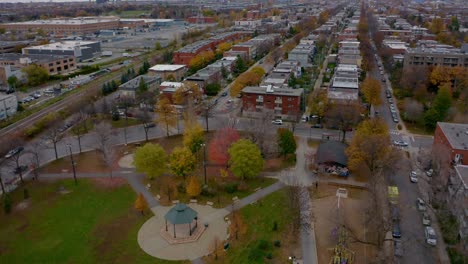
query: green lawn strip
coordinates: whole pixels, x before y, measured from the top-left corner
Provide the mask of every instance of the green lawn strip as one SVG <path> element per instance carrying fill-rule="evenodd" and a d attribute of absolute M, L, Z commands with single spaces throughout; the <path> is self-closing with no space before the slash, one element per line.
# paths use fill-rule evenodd
<path fill-rule="evenodd" d="M 20 212 L 16 212 L 11 215 L 6 216 L 2 214 L 0 217 L 2 224 L 0 228 L 0 246 L 3 250 L 0 256 L 0 263 L 97 263 L 93 254 L 93 243 L 97 238 L 93 236 L 93 231 L 98 224 L 111 222 L 117 217 L 125 213 L 132 207 L 135 195 L 128 185 L 109 190 L 94 186 L 90 180 L 80 179 L 78 186 L 74 185 L 72 180 L 66 180 L 47 184 L 41 183 L 30 187 L 31 203 L 30 207 Z M 13 198 L 16 204 L 21 200 L 22 188 L 13 193 Z M 59 186 L 63 186 L 71 192 L 67 194 L 58 194 L 57 190 Z M 129 246 L 138 248 L 137 243 Z M 121 239 L 127 236 L 116 236 Z"/>
<path fill-rule="evenodd" d="M 120 128 L 132 126 L 138 125 L 143 123 L 140 120 L 132 118 L 128 118 L 127 122 L 125 119 L 126 118 L 120 118 L 120 119 L 116 121 L 112 120 L 111 123 L 114 128 Z"/>
<path fill-rule="evenodd" d="M 291 216 L 292 212 L 288 204 L 287 192 L 284 189 L 273 193 L 252 205 L 248 205 L 240 210 L 244 222 L 248 227 L 246 234 L 238 240 L 232 237 L 230 241 L 231 245 L 228 251 L 225 259 L 225 263 L 265 263 L 267 254 L 271 252 L 273 259 L 281 261 L 275 263 L 285 263 L 287 258 L 281 254 L 281 250 L 273 245 L 276 240 L 280 241 L 283 247 L 287 243 L 283 240 L 290 231 Z M 262 240 L 266 241 L 268 246 L 265 250 L 258 249 Z M 273 232 L 273 228 L 275 221 L 277 224 L 277 230 Z"/>

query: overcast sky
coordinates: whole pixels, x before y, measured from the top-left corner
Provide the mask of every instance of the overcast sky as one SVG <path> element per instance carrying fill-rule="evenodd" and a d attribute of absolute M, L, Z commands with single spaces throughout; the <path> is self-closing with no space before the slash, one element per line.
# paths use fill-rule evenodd
<path fill-rule="evenodd" d="M 7 2 L 5 3 L 12 2 L 16 3 L 20 2 L 24 3 L 37 2 L 87 2 L 90 0 L 0 0 L 0 2 Z"/>

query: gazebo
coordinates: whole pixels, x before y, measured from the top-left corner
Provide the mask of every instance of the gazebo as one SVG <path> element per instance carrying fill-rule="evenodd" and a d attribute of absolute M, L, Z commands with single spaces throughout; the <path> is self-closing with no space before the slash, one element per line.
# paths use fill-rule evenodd
<path fill-rule="evenodd" d="M 191 225 L 195 219 L 195 228 L 197 228 L 198 222 L 197 223 L 198 218 L 197 217 L 198 213 L 194 210 L 183 203 L 178 203 L 177 205 L 172 208 L 166 213 L 165 217 L 165 221 L 166 231 L 168 231 L 168 224 L 167 226 L 168 220 L 173 226 L 173 230 L 174 238 L 176 238 L 176 225 L 187 224 L 189 225 L 189 236 L 193 235 L 192 234 L 192 229 Z"/>

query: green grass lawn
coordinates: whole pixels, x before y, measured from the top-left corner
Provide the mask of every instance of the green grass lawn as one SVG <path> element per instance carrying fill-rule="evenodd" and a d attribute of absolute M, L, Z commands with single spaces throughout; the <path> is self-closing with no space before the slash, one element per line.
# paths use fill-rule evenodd
<path fill-rule="evenodd" d="M 207 263 L 287 263 L 288 254 L 291 254 L 292 250 L 297 244 L 297 238 L 291 237 L 292 231 L 292 218 L 288 216 L 293 213 L 290 207 L 286 190 L 281 190 L 271 194 L 254 204 L 240 209 L 239 213 L 242 215 L 243 221 L 247 226 L 247 230 L 244 235 L 239 237 L 237 241 L 231 233 L 230 243 L 230 247 L 225 254 L 220 260 L 215 261 L 212 256 L 204 258 Z M 276 247 L 273 241 L 280 241 L 281 247 Z M 265 257 L 270 253 L 273 259 L 269 260 Z M 273 228 L 275 221 L 278 229 L 274 232 Z"/>
<path fill-rule="evenodd" d="M 66 180 L 48 183 L 42 182 L 30 182 L 27 186 L 30 194 L 29 205 L 26 209 L 18 209 L 9 215 L 0 213 L 0 263 L 176 263 L 160 261 L 148 255 L 140 249 L 137 243 L 137 233 L 140 227 L 149 216 L 141 216 L 133 210 L 133 205 L 136 195 L 126 183 L 112 188 L 97 185 L 91 180 L 79 179 L 78 187 L 74 185 L 72 180 Z M 23 189 L 19 189 L 12 194 L 15 206 L 22 200 Z M 59 186 L 63 186 L 71 192 L 63 195 L 57 192 Z"/>
<path fill-rule="evenodd" d="M 415 123 L 405 122 L 405 125 L 408 131 L 414 134 L 427 135 L 432 135 L 435 133 L 427 130 L 426 130 L 424 126 L 420 125 Z"/>

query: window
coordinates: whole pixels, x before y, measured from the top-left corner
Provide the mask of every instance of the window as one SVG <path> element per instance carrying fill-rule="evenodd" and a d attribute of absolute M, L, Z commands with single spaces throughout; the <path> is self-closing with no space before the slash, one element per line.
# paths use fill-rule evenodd
<path fill-rule="evenodd" d="M 263 100 L 263 96 L 262 95 L 258 95 L 257 98 L 257 99 L 262 100 Z"/>

